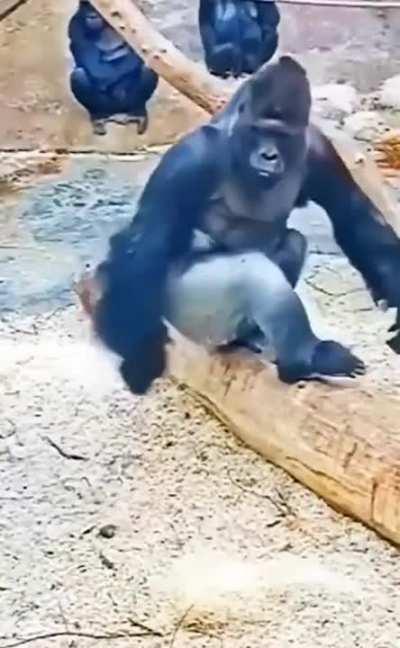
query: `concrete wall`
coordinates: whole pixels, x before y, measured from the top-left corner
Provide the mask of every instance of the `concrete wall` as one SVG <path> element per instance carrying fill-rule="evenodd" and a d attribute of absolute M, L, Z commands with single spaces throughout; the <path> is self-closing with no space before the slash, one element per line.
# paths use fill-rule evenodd
<path fill-rule="evenodd" d="M 0 149 L 19 148 L 66 148 L 72 150 L 99 150 L 121 152 L 131 151 L 139 146 L 169 142 L 204 119 L 203 112 L 162 82 L 150 103 L 150 126 L 147 135 L 138 138 L 135 127 L 109 126 L 109 134 L 105 137 L 93 136 L 85 113 L 69 93 L 68 76 L 71 64 L 66 35 L 67 23 L 76 6 L 76 0 L 32 0 L 0 24 Z M 339 80 L 350 80 L 362 91 L 375 89 L 381 80 L 400 72 L 400 11 L 385 12 L 381 11 L 309 7 L 298 7 L 282 5 L 281 51 L 295 53 L 306 65 L 312 80 L 317 83 Z M 201 59 L 202 54 L 196 22 L 198 0 L 141 0 L 140 4 L 159 29 L 194 59 Z"/>

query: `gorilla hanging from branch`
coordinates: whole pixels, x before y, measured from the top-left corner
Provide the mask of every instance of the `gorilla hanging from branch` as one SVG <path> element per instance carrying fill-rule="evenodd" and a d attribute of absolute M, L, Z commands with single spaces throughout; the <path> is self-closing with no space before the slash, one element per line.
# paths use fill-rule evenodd
<path fill-rule="evenodd" d="M 230 76 L 238 77 L 244 74 L 252 74 L 264 63 L 270 60 L 276 51 L 278 44 L 278 34 L 277 30 L 281 16 L 274 2 L 259 0 L 200 0 L 199 13 L 199 21 L 200 33 L 205 55 L 205 59 L 208 70 L 212 73 L 223 78 Z"/>
<path fill-rule="evenodd" d="M 106 121 L 114 121 L 121 124 L 136 123 L 140 135 L 147 130 L 148 120 L 146 104 L 156 89 L 158 82 L 158 77 L 112 27 L 108 25 L 87 0 L 80 0 L 78 9 L 69 23 L 69 31 L 70 47 L 75 63 L 70 79 L 71 90 L 78 102 L 86 108 L 93 124 L 94 133 L 100 135 L 106 134 Z"/>
<path fill-rule="evenodd" d="M 145 187 L 132 223 L 111 239 L 108 258 L 97 269 L 97 279 L 103 291 L 94 313 L 95 330 L 104 344 L 122 358 L 121 374 L 133 393 L 143 394 L 166 369 L 167 320 L 189 338 L 215 348 L 238 341 L 256 348 L 267 357 L 275 360 L 280 378 L 288 383 L 316 377 L 355 376 L 364 372 L 364 364 L 336 342 L 318 340 L 312 331 L 304 307 L 294 291 L 305 257 L 306 243 L 301 233 L 287 228 L 287 220 L 293 208 L 313 200 L 324 208 L 330 218 L 336 240 L 353 265 L 360 271 L 375 301 L 385 299 L 390 307 L 400 305 L 400 241 L 356 184 L 327 139 L 309 123 L 310 89 L 304 70 L 291 57 L 282 57 L 278 63 L 264 67 L 240 87 L 226 108 L 207 124 L 184 138 L 166 153 Z"/>

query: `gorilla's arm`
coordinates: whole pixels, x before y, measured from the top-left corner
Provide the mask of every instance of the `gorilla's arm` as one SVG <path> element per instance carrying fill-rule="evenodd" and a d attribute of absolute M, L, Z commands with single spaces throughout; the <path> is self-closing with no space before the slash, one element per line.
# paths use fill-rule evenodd
<path fill-rule="evenodd" d="M 258 20 L 259 24 L 264 36 L 266 35 L 270 36 L 271 32 L 272 31 L 276 30 L 280 22 L 280 14 L 278 9 L 274 3 L 269 1 L 263 2 L 258 2 Z"/>
<path fill-rule="evenodd" d="M 228 60 L 234 55 L 235 43 L 233 42 L 235 39 L 233 35 L 229 36 L 227 32 L 225 21 L 217 20 L 217 10 L 219 5 L 221 5 L 221 0 L 201 0 L 199 11 L 199 19 L 200 33 L 203 46 L 208 62 L 219 60 Z M 220 42 L 221 35 L 224 42 Z"/>
<path fill-rule="evenodd" d="M 200 0 L 199 13 L 199 24 L 202 43 L 205 50 L 208 51 L 216 46 L 215 21 L 215 0 Z"/>
<path fill-rule="evenodd" d="M 315 126 L 311 126 L 306 180 L 303 188 L 304 194 L 301 198 L 313 200 L 326 210 L 332 224 L 336 240 L 353 265 L 357 268 L 363 277 L 375 301 L 385 300 L 390 307 L 400 307 L 400 241 L 391 226 L 385 222 L 381 214 L 369 199 L 357 185 L 330 142 Z"/>
<path fill-rule="evenodd" d="M 140 199 L 136 214 L 131 224 L 111 239 L 108 257 L 98 268 L 97 273 L 103 289 L 103 294 L 97 308 L 94 320 L 96 332 L 107 347 L 122 357 L 121 374 L 133 393 L 145 393 L 153 380 L 162 375 L 165 368 L 166 329 L 163 320 L 165 313 L 166 284 L 172 262 L 183 255 L 190 247 L 193 231 L 199 216 L 215 187 L 220 180 L 218 171 L 220 167 L 219 134 L 213 127 L 205 126 L 187 137 L 167 152 L 151 176 Z"/>
<path fill-rule="evenodd" d="M 68 34 L 70 42 L 69 47 L 75 62 L 76 67 L 82 67 L 95 80 L 102 83 L 106 83 L 114 78 L 114 72 L 112 67 L 100 60 L 99 53 L 95 42 L 87 37 L 84 27 L 82 18 L 78 13 L 71 18 L 68 29 Z"/>

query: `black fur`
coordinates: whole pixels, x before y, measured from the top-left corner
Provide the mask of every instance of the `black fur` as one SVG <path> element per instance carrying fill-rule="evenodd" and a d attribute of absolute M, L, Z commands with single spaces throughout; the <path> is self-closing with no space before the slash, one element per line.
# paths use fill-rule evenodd
<path fill-rule="evenodd" d="M 210 72 L 218 76 L 225 77 L 230 75 L 237 77 L 243 74 L 252 74 L 263 64 L 270 60 L 276 51 L 278 44 L 278 27 L 280 20 L 280 14 L 274 2 L 259 0 L 200 0 L 199 15 L 199 27 L 205 55 L 206 64 Z"/>

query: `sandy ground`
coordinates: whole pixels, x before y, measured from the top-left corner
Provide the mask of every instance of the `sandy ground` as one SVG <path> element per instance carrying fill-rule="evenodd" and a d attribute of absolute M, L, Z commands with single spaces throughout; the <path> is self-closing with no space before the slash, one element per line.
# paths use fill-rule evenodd
<path fill-rule="evenodd" d="M 398 551 L 366 529 L 329 509 L 322 501 L 242 445 L 181 388 L 164 379 L 147 399 L 136 399 L 126 392 L 101 353 L 91 345 L 87 326 L 68 289 L 74 272 L 101 253 L 106 235 L 131 213 L 133 200 L 154 160 L 131 163 L 81 158 L 66 166 L 61 177 L 37 180 L 5 199 L 0 209 L 0 305 L 3 310 L 0 339 L 0 648 L 17 644 L 19 639 L 53 632 L 104 635 L 135 633 L 137 620 L 163 636 L 113 638 L 108 642 L 77 636 L 57 636 L 32 643 L 40 647 L 85 648 L 93 646 L 139 647 L 316 648 L 398 648 L 400 644 L 400 567 Z M 383 346 L 389 316 L 376 313 L 360 282 L 342 258 L 327 250 L 327 232 L 318 212 L 313 212 L 306 227 L 314 236 L 306 279 L 329 328 L 354 347 L 370 364 L 370 377 L 380 389 L 399 393 L 399 362 Z M 338 578 L 333 586 L 328 577 L 319 584 L 293 585 L 260 593 L 250 588 L 243 609 L 219 623 L 184 623 L 189 603 L 174 585 L 174 565 L 184 554 L 199 551 L 221 551 L 220 563 L 229 565 L 232 556 L 262 573 L 267 560 L 292 555 L 310 559 L 310 577 L 318 562 Z M 195 592 L 200 575 L 191 583 Z"/>

